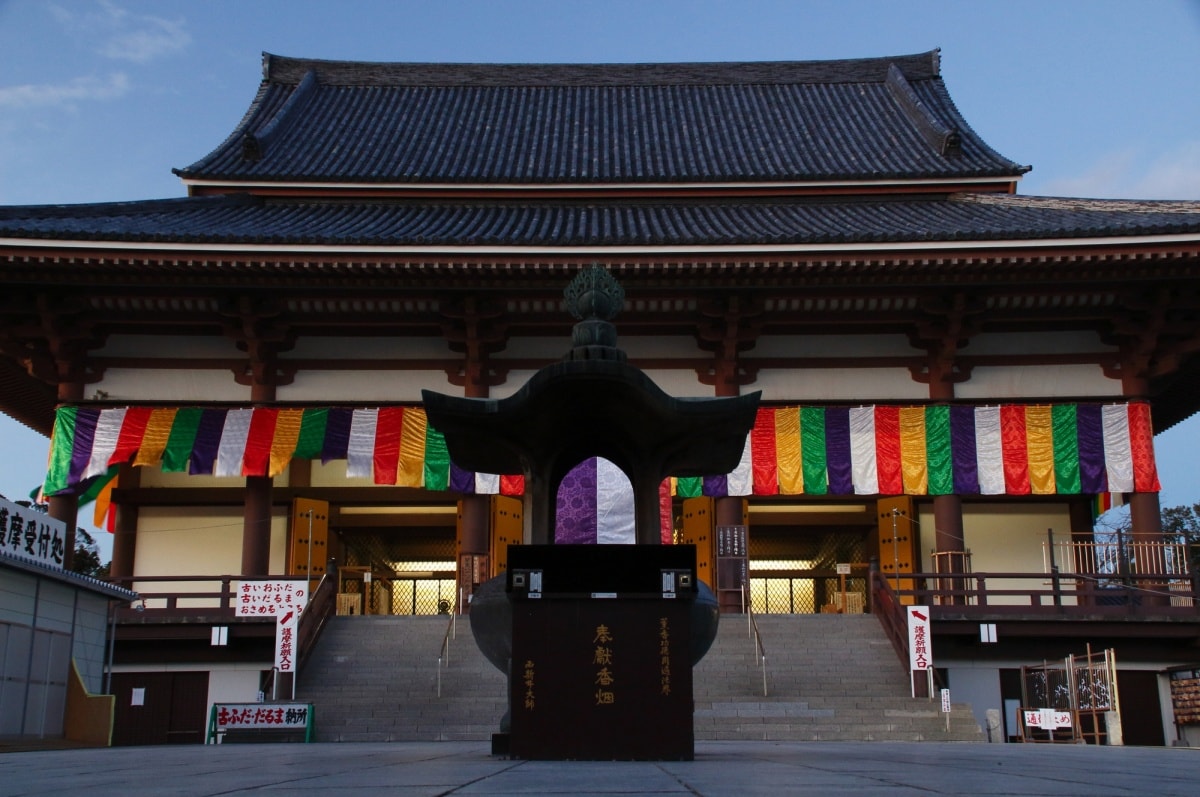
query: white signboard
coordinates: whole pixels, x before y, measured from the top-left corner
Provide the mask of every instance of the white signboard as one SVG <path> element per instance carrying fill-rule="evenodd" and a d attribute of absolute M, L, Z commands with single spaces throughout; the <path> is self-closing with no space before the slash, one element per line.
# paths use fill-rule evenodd
<path fill-rule="evenodd" d="M 1025 725 L 1030 728 L 1035 728 L 1045 730 L 1054 730 L 1058 728 L 1070 728 L 1072 724 L 1071 712 L 1046 708 L 1035 710 L 1027 710 L 1023 712 Z"/>
<path fill-rule="evenodd" d="M 908 606 L 907 610 L 908 624 L 908 646 L 910 657 L 910 670 L 926 671 L 933 667 L 930 632 L 929 611 L 928 606 Z"/>
<path fill-rule="evenodd" d="M 946 688 L 940 689 L 941 703 L 941 709 L 942 713 L 951 713 L 952 709 L 950 690 Z"/>
<path fill-rule="evenodd" d="M 66 551 L 66 525 L 44 513 L 0 499 L 0 549 L 12 557 L 36 563 L 57 570 L 62 570 Z"/>
<path fill-rule="evenodd" d="M 214 730 L 242 729 L 305 728 L 309 722 L 310 704 L 278 704 L 266 705 L 244 704 L 214 704 Z"/>
<path fill-rule="evenodd" d="M 306 605 L 308 585 L 307 580 L 274 580 L 270 581 L 246 581 L 239 584 L 236 611 L 236 616 L 266 617 L 275 616 L 276 622 L 275 667 L 279 672 L 295 672 L 296 638 L 299 617 Z"/>

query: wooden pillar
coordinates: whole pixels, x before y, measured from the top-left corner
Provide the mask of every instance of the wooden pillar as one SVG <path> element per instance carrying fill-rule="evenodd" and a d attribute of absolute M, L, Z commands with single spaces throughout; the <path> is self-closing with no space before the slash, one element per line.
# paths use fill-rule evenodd
<path fill-rule="evenodd" d="M 65 527 L 64 553 L 63 564 L 64 570 L 71 571 L 74 566 L 78 509 L 78 496 L 71 494 L 60 496 L 51 496 L 47 498 L 49 516 L 64 523 Z"/>
<path fill-rule="evenodd" d="M 965 573 L 971 569 L 967 566 L 962 516 L 962 506 L 961 497 L 957 495 L 937 495 L 933 500 L 935 535 L 935 569 L 942 573 Z M 966 589 L 967 584 L 963 578 L 937 579 L 941 587 L 957 591 Z M 953 594 L 943 597 L 942 602 L 953 605 L 966 603 L 966 596 L 961 594 Z"/>
<path fill-rule="evenodd" d="M 135 574 L 136 546 L 139 508 L 131 503 L 115 502 L 116 517 L 113 540 L 113 553 L 110 569 L 110 575 L 113 579 L 132 578 Z M 138 488 L 140 484 L 140 469 L 128 464 L 122 464 L 118 478 L 119 490 Z"/>
<path fill-rule="evenodd" d="M 273 480 L 270 476 L 246 476 L 244 508 L 241 576 L 264 576 L 270 574 L 270 556 Z M 256 382 L 251 386 L 251 401 L 253 405 L 260 406 L 274 401 L 275 389 L 273 385 Z"/>
<path fill-rule="evenodd" d="M 956 495 L 936 495 L 933 500 L 935 532 L 935 549 L 937 553 L 958 554 L 958 556 L 946 556 L 943 560 L 954 563 L 947 572 L 965 572 L 963 562 L 965 550 L 961 497 Z"/>
<path fill-rule="evenodd" d="M 246 478 L 241 572 L 242 576 L 260 576 L 269 575 L 271 526 L 272 478 L 251 476 Z"/>
<path fill-rule="evenodd" d="M 1132 530 L 1131 543 L 1135 546 L 1142 544 L 1162 544 L 1165 540 L 1162 530 L 1159 497 L 1157 493 L 1133 493 L 1129 495 L 1130 517 Z M 1149 606 L 1164 606 L 1170 604 L 1170 598 L 1166 593 L 1169 589 L 1165 579 L 1142 579 L 1137 582 L 1140 587 L 1150 591 L 1143 595 L 1142 603 Z M 1153 561 L 1158 557 L 1146 557 Z"/>

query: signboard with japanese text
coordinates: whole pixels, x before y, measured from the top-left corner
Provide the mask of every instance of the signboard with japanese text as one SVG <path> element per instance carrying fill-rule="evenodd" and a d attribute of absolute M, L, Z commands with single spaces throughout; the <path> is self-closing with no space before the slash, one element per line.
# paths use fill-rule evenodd
<path fill-rule="evenodd" d="M 222 741 L 222 736 L 228 731 L 303 731 L 305 741 L 311 741 L 312 717 L 312 705 L 304 703 L 250 704 L 235 703 L 231 704 L 214 704 L 210 716 L 209 743 Z"/>
<path fill-rule="evenodd" d="M 696 556 L 694 546 L 572 545 L 527 545 L 510 548 L 508 588 L 512 610 L 509 753 L 519 758 L 561 760 L 693 760 L 694 742 L 691 649 L 693 635 Z"/>
<path fill-rule="evenodd" d="M 690 759 L 693 753 L 692 712 L 692 670 L 689 655 L 690 602 L 600 599 L 581 601 L 527 601 L 513 606 L 512 753 L 520 757 L 562 759 Z"/>
<path fill-rule="evenodd" d="M 1072 719 L 1071 712 L 1048 708 L 1028 710 L 1023 711 L 1023 719 L 1026 727 L 1033 729 L 1050 730 L 1072 727 Z"/>
<path fill-rule="evenodd" d="M 275 668 L 280 672 L 291 673 L 295 671 L 295 645 L 299 618 L 307 602 L 308 583 L 304 580 L 272 580 L 268 581 L 244 581 L 239 584 L 235 615 L 242 617 L 276 617 Z"/>
<path fill-rule="evenodd" d="M 929 616 L 929 608 L 925 606 L 909 606 L 906 612 L 908 619 L 908 644 L 910 663 L 910 670 L 917 670 L 924 671 L 933 668 Z"/>
<path fill-rule="evenodd" d="M 0 498 L 0 549 L 10 556 L 58 570 L 63 570 L 66 549 L 66 524 L 34 509 L 18 505 Z"/>

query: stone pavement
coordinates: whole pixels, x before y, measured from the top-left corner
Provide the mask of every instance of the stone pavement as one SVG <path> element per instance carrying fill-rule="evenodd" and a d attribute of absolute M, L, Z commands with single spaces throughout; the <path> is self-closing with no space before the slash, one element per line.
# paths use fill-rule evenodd
<path fill-rule="evenodd" d="M 221 745 L 32 751 L 0 753 L 0 797 L 50 796 L 126 797 L 130 794 L 193 797 L 213 795 L 475 795 L 739 795 L 857 795 L 899 797 L 910 795 L 1043 795 L 1056 797 L 1124 795 L 1194 795 L 1200 792 L 1200 749 L 1090 747 L 1079 745 L 993 745 L 933 743 L 832 743 L 697 742 L 694 762 L 549 762 L 512 760 L 490 756 L 490 745 L 476 742 L 421 742 L 411 743 Z"/>

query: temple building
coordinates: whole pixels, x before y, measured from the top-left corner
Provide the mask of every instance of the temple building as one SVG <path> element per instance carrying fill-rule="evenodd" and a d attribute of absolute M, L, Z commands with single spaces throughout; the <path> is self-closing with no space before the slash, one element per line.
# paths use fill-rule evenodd
<path fill-rule="evenodd" d="M 671 397 L 730 397 L 761 391 L 759 412 L 738 468 L 728 474 L 679 474 L 661 487 L 661 543 L 697 543 L 699 572 L 727 611 L 769 613 L 876 612 L 900 650 L 907 644 L 895 621 L 907 605 L 928 606 L 937 677 L 981 712 L 1020 703 L 1019 668 L 1093 648 L 1116 650 L 1128 740 L 1165 744 L 1187 737 L 1170 708 L 1173 675 L 1199 666 L 1200 621 L 1186 549 L 1162 534 L 1153 437 L 1200 409 L 1200 203 L 1021 196 L 1017 187 L 1029 168 L 993 150 L 954 107 L 937 53 L 822 62 L 607 64 L 441 64 L 326 61 L 264 55 L 262 81 L 242 120 L 212 152 L 177 170 L 187 197 L 106 204 L 0 207 L 0 410 L 48 437 L 50 514 L 74 528 L 85 492 L 114 535 L 112 579 L 145 597 L 145 612 L 121 620 L 113 685 L 171 662 L 200 713 L 219 700 L 252 701 L 264 687 L 273 627 L 232 621 L 232 603 L 208 604 L 200 593 L 231 595 L 241 580 L 329 575 L 341 614 L 431 614 L 466 610 L 474 586 L 505 570 L 507 546 L 533 540 L 521 474 L 470 472 L 453 463 L 422 405 L 422 391 L 503 400 L 568 351 L 571 326 L 562 291 L 580 270 L 599 264 L 624 288 L 625 307 L 615 322 L 627 359 Z M 586 459 L 562 483 L 555 537 L 562 542 L 642 542 L 625 474 L 606 459 Z M 1128 503 L 1133 532 L 1116 541 L 1092 533 L 1097 504 Z M 214 653 L 212 629 L 226 627 L 229 644 Z"/>

